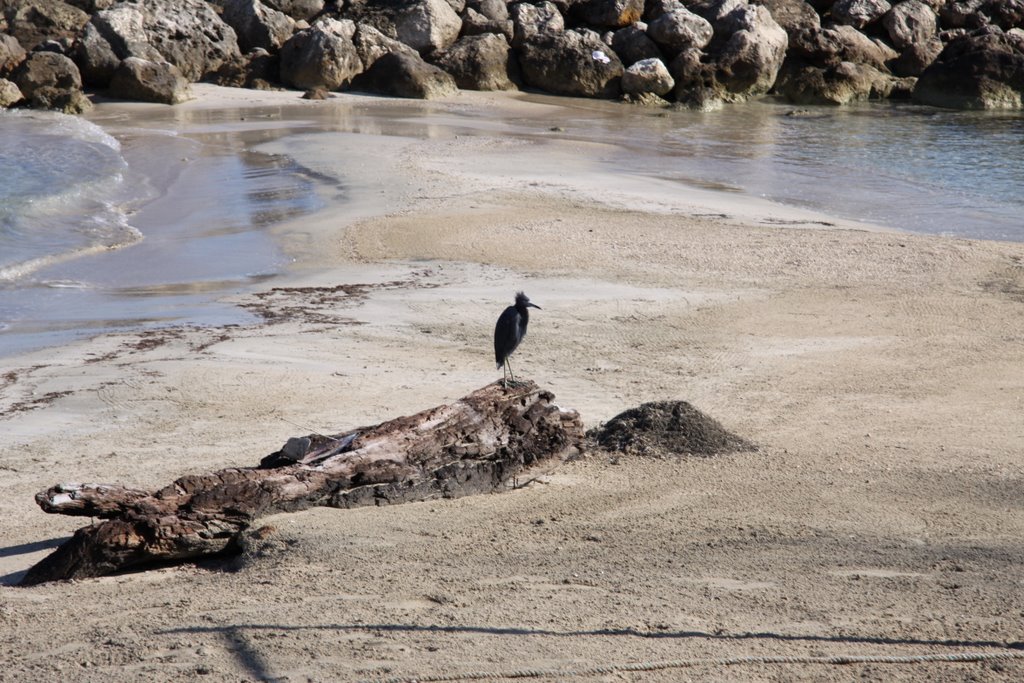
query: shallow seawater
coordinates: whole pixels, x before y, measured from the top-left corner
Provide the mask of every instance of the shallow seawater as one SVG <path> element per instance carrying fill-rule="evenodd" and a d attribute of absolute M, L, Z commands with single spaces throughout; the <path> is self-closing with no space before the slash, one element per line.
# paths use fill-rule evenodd
<path fill-rule="evenodd" d="M 127 222 L 122 206 L 133 199 L 125 179 L 127 168 L 119 142 L 99 127 L 83 119 L 46 112 L 5 112 L 0 112 L 0 276 L 0 283 L 10 283 L 50 264 L 103 249 L 126 245 L 138 240 L 141 236 Z M 146 188 L 136 187 L 142 196 Z"/>
<path fill-rule="evenodd" d="M 836 216 L 920 233 L 970 238 L 1024 241 L 1024 117 L 1020 113 L 947 111 L 917 106 L 871 103 L 857 106 L 801 108 L 767 101 L 733 106 L 714 112 L 662 111 L 601 102 L 574 103 L 556 122 L 566 135 L 613 143 L 623 151 L 607 158 L 607 163 L 616 168 L 695 186 L 739 192 Z"/>
<path fill-rule="evenodd" d="M 130 121 L 101 121 L 103 128 L 86 119 L 34 112 L 26 115 L 0 115 L 0 178 L 6 179 L 0 194 L 0 356 L 102 332 L 150 325 L 246 323 L 254 319 L 248 312 L 217 300 L 285 270 L 288 260 L 266 228 L 281 221 L 315 211 L 322 206 L 314 179 L 287 157 L 255 153 L 249 148 L 263 139 L 248 140 L 244 131 L 202 130 L 182 135 L 174 124 L 132 128 Z"/>
<path fill-rule="evenodd" d="M 288 156 L 289 138 L 307 143 L 321 131 L 442 139 L 458 135 L 513 136 L 599 143 L 586 147 L 608 179 L 646 177 L 766 199 L 832 215 L 917 232 L 958 237 L 1024 241 L 1024 117 L 1011 113 L 954 112 L 885 103 L 836 108 L 801 108 L 765 101 L 705 112 L 652 109 L 607 102 L 524 94 L 517 97 L 543 105 L 531 114 L 483 117 L 476 106 L 422 104 L 364 108 L 359 98 L 341 98 L 318 107 L 202 110 L 167 107 L 138 120 L 121 109 L 99 109 L 87 119 L 40 112 L 0 112 L 0 356 L 111 330 L 180 323 L 220 325 L 253 321 L 249 313 L 218 300 L 283 272 L 290 262 L 269 227 L 319 210 L 328 201 L 347 203 L 345 179 L 321 176 Z M 385 177 L 376 193 L 389 191 Z"/>

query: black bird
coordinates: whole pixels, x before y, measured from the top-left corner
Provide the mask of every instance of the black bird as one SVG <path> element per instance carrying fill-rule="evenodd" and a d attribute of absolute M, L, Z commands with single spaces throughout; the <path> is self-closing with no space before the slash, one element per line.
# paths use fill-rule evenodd
<path fill-rule="evenodd" d="M 541 308 L 530 302 L 529 298 L 522 292 L 517 292 L 515 299 L 515 304 L 506 308 L 498 319 L 495 327 L 494 338 L 495 357 L 497 367 L 507 371 L 507 375 L 503 376 L 503 383 L 508 387 L 508 376 L 515 382 L 509 361 L 509 357 L 519 345 L 526 333 L 529 320 L 528 307 Z"/>

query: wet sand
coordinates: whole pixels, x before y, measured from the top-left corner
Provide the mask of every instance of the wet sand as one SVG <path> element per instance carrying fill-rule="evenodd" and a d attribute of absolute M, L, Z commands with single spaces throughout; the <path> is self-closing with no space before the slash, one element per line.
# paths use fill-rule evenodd
<path fill-rule="evenodd" d="M 311 130 L 264 146 L 345 187 L 320 212 L 271 229 L 293 264 L 277 279 L 231 299 L 265 322 L 227 327 L 186 327 L 113 335 L 8 359 L 0 379 L 0 513 L 5 522 L 0 551 L 0 659 L 10 680 L 350 680 L 544 669 L 538 680 L 1019 680 L 1024 658 L 960 664 L 941 659 L 964 652 L 1021 655 L 1024 545 L 1024 245 L 915 236 L 616 170 L 604 145 L 551 134 L 552 105 L 516 95 L 469 95 L 430 105 L 352 97 L 298 104 L 296 94 L 200 89 L 202 98 L 179 111 L 271 105 Z M 519 288 L 541 306 L 513 366 L 580 412 L 589 427 L 647 400 L 685 399 L 760 447 L 758 451 L 708 458 L 614 458 L 596 451 L 514 492 L 382 509 L 318 510 L 266 519 L 275 529 L 255 552 L 234 563 L 205 563 L 25 590 L 12 584 L 83 521 L 40 513 L 31 496 L 58 481 L 105 481 L 157 488 L 184 474 L 255 463 L 291 436 L 372 423 L 458 398 L 495 378 L 490 349 L 493 321 Z M 692 666 L 570 677 L 592 666 L 639 665 L 693 659 Z M 403 135 L 403 119 L 439 121 L 432 135 Z M 907 662 L 836 665 L 822 659 L 859 656 Z M 108 105 L 145 118 L 145 108 Z M 732 667 L 712 660 L 752 657 Z"/>

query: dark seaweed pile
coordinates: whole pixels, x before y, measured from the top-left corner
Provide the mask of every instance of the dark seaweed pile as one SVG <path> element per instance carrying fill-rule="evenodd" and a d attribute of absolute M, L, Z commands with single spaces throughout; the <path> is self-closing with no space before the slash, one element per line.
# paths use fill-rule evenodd
<path fill-rule="evenodd" d="M 712 456 L 731 452 L 757 450 L 754 444 L 726 430 L 721 424 L 684 401 L 661 401 L 646 403 L 621 413 L 600 427 L 588 431 L 587 436 L 605 450 L 632 454 L 657 456 L 686 454 L 701 456 Z"/>

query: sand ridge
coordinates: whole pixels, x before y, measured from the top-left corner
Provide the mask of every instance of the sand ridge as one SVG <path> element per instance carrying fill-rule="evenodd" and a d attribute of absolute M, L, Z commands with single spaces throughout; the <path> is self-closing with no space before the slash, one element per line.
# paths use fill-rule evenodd
<path fill-rule="evenodd" d="M 0 553 L 0 650 L 5 680 L 351 680 L 731 657 L 907 656 L 1021 651 L 1024 445 L 1024 245 L 924 237 L 873 229 L 775 206 L 700 205 L 705 195 L 641 184 L 598 202 L 612 182 L 583 157 L 557 181 L 523 167 L 497 167 L 481 148 L 532 148 L 534 141 L 405 139 L 395 146 L 404 189 L 385 206 L 347 220 L 343 205 L 329 206 L 310 224 L 280 228 L 283 236 L 306 230 L 316 251 L 307 266 L 236 300 L 267 315 L 262 324 L 218 329 L 184 328 L 110 336 L 9 359 L 0 375 L 0 515 L 5 521 Z M 162 486 L 182 474 L 253 463 L 294 435 L 371 423 L 454 399 L 495 378 L 489 344 L 493 321 L 519 288 L 541 305 L 513 365 L 580 412 L 589 428 L 647 400 L 686 400 L 760 448 L 706 459 L 590 456 L 557 468 L 526 488 L 489 496 L 351 511 L 316 510 L 264 520 L 272 528 L 238 559 L 27 589 L 10 584 L 84 520 L 46 516 L 32 502 L 33 493 L 59 481 L 115 481 L 135 486 Z M 1019 680 L 1024 661 L 967 663 L 751 664 L 586 676 L 583 680 Z M 238 106 L 233 91 L 205 90 L 201 106 Z M 497 107 L 497 96 L 450 107 Z M 438 165 L 442 152 L 458 163 Z"/>

